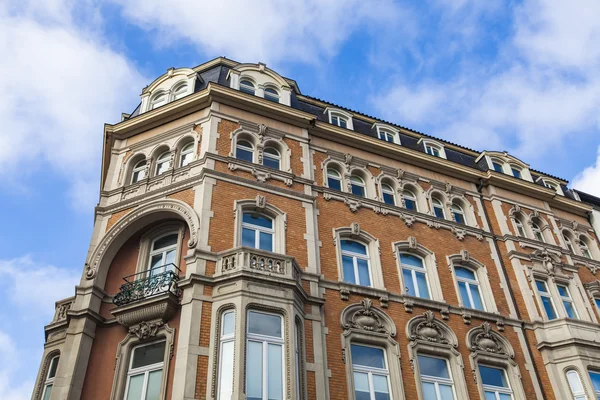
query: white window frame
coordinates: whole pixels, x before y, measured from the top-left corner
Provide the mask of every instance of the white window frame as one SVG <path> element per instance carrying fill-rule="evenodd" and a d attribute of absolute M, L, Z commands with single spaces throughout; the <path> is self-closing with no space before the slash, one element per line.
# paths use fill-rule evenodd
<path fill-rule="evenodd" d="M 257 87 L 255 83 L 250 79 L 246 77 L 241 77 L 240 80 L 239 89 L 244 93 L 251 95 L 256 95 L 257 89 Z M 249 88 L 250 90 L 250 85 L 248 85 L 244 83 L 245 81 L 250 82 L 253 93 L 248 93 Z M 243 87 L 247 90 L 243 90 L 242 88 Z"/>
<path fill-rule="evenodd" d="M 426 154 L 445 159 L 447 158 L 444 146 L 442 143 L 430 139 L 420 138 L 417 143 L 423 145 L 423 148 Z M 429 149 L 435 149 L 438 153 L 438 155 L 432 154 Z"/>
<path fill-rule="evenodd" d="M 524 179 L 524 177 L 523 168 L 522 168 L 519 166 L 513 164 L 509 164 L 510 171 L 512 176 L 518 179 Z M 515 175 L 515 171 L 518 171 L 519 175 L 520 176 L 517 176 Z"/>
<path fill-rule="evenodd" d="M 581 255 L 589 259 L 593 259 L 592 254 L 592 253 L 589 246 L 586 241 L 586 240 L 581 237 L 579 239 L 579 245 L 581 253 Z"/>
<path fill-rule="evenodd" d="M 276 103 L 280 103 L 281 97 L 279 90 L 272 86 L 266 86 L 263 91 L 263 98 L 269 101 Z M 269 92 L 267 91 L 271 90 L 275 92 L 275 94 Z"/>
<path fill-rule="evenodd" d="M 540 241 L 544 243 L 546 242 L 542 229 L 538 224 L 532 221 L 531 224 L 531 228 L 533 236 L 533 239 Z"/>
<path fill-rule="evenodd" d="M 564 195 L 564 194 L 560 185 L 558 182 L 548 178 L 544 177 L 539 177 L 537 181 L 541 180 L 543 185 L 547 188 L 553 190 L 556 194 L 560 195 Z"/>
<path fill-rule="evenodd" d="M 462 206 L 456 202 L 452 202 L 451 207 L 452 216 L 455 223 L 468 226 L 468 222 L 465 211 L 464 210 Z M 455 215 L 458 214 L 462 216 L 463 222 L 461 223 L 457 221 Z M 457 212 L 456 207 L 459 211 Z"/>
<path fill-rule="evenodd" d="M 180 99 L 184 97 L 188 94 L 188 86 L 187 82 L 177 85 L 177 87 L 173 89 L 172 94 L 172 101 L 174 101 Z"/>
<path fill-rule="evenodd" d="M 570 292 L 570 290 L 567 284 L 560 283 L 556 283 L 557 289 L 566 318 L 571 318 L 568 316 L 567 309 L 565 303 L 570 303 L 571 307 L 573 310 L 575 314 L 575 318 L 573 319 L 580 319 L 578 311 L 573 298 Z M 565 289 L 567 294 L 567 296 L 565 296 L 561 295 L 559 290 L 557 288 L 561 287 Z"/>
<path fill-rule="evenodd" d="M 157 108 L 167 104 L 169 101 L 169 96 L 167 92 L 162 91 L 160 92 L 155 94 L 152 98 L 150 102 L 150 110 L 153 110 Z M 158 101 L 156 100 L 159 98 L 164 98 L 164 100 Z"/>
<path fill-rule="evenodd" d="M 588 374 L 590 375 L 590 381 L 591 379 L 591 374 L 600 375 L 600 372 L 598 371 L 596 371 L 588 370 Z M 595 397 L 600 398 L 600 390 L 594 390 Z M 592 383 L 592 387 L 593 389 L 593 385 Z"/>
<path fill-rule="evenodd" d="M 411 200 L 413 201 L 414 205 L 414 210 L 412 211 L 419 212 L 419 207 L 418 203 L 417 198 L 413 191 L 408 188 L 404 188 L 402 192 L 402 196 L 404 208 L 408 209 L 406 206 L 406 199 Z"/>
<path fill-rule="evenodd" d="M 51 393 L 58 368 L 58 363 L 60 358 L 60 354 L 53 356 L 48 364 L 48 368 L 46 372 L 46 376 L 45 380 L 43 384 L 43 390 L 40 399 L 44 399 L 48 390 Z M 50 374 L 52 371 L 54 362 L 56 363 L 56 367 L 54 371 L 54 374 L 51 378 Z"/>
<path fill-rule="evenodd" d="M 420 379 L 421 391 L 423 391 L 423 382 L 433 383 L 435 387 L 436 393 L 436 400 L 440 400 L 442 399 L 440 394 L 439 387 L 440 384 L 446 385 L 450 385 L 453 393 L 454 400 L 458 399 L 457 398 L 456 390 L 451 367 L 448 358 L 442 357 L 435 355 L 424 353 L 418 353 L 416 357 L 421 356 L 425 357 L 441 359 L 445 361 L 447 370 L 450 378 L 444 378 L 426 375 L 423 375 L 420 371 L 420 365 L 419 368 L 419 373 Z"/>
<path fill-rule="evenodd" d="M 281 152 L 276 147 L 272 146 L 267 146 L 263 151 L 263 165 L 265 165 L 264 162 L 265 159 L 268 158 L 272 160 L 276 160 L 278 162 L 278 166 L 277 170 L 281 170 L 282 163 L 282 159 Z M 278 154 L 272 154 L 267 152 L 267 150 L 272 150 L 276 152 Z"/>
<path fill-rule="evenodd" d="M 367 198 L 367 189 L 365 181 L 361 176 L 354 174 L 352 174 L 349 179 L 350 187 L 350 193 L 357 196 L 365 198 Z M 362 195 L 354 194 L 352 190 L 352 186 L 356 186 L 362 188 L 363 192 L 363 194 Z M 357 179 L 360 182 L 356 182 Z"/>
<path fill-rule="evenodd" d="M 579 374 L 576 370 L 570 369 L 565 374 L 570 390 L 574 400 L 587 400 L 587 395 L 583 383 Z M 578 385 L 578 388 L 574 387 L 574 384 Z"/>
<path fill-rule="evenodd" d="M 342 278 L 345 278 L 343 271 L 343 256 L 351 257 L 353 262 L 353 266 L 355 282 L 354 284 L 360 286 L 369 287 L 373 287 L 373 279 L 372 268 L 369 251 L 369 246 L 368 244 L 358 240 L 347 238 L 342 238 L 342 241 L 351 241 L 359 244 L 365 247 L 366 254 L 355 253 L 351 251 L 345 250 L 342 247 L 342 243 L 340 240 L 340 248 L 342 259 Z M 360 283 L 358 268 L 358 259 L 366 260 L 368 268 L 369 276 L 369 285 L 367 286 Z M 344 279 L 344 282 L 352 284 Z"/>
<path fill-rule="evenodd" d="M 394 143 L 400 145 L 401 143 L 399 134 L 398 130 L 388 125 L 380 123 L 374 123 L 372 127 L 376 129 L 378 139 L 390 143 Z M 391 141 L 386 139 L 391 138 Z"/>
<path fill-rule="evenodd" d="M 248 162 L 245 160 L 243 160 L 237 157 L 237 150 L 240 149 L 245 151 L 249 151 L 252 155 L 252 161 L 249 161 L 253 163 L 254 163 L 256 158 L 254 145 L 251 141 L 244 138 L 239 138 L 241 139 L 236 140 L 235 152 L 234 157 L 238 160 Z M 248 143 L 252 147 L 248 147 L 242 144 L 240 144 L 240 142 L 244 142 Z"/>
<path fill-rule="evenodd" d="M 170 231 L 156 237 L 151 241 L 149 251 L 146 267 L 146 270 L 149 277 L 152 273 L 151 267 L 151 263 L 153 256 L 161 254 L 161 267 L 155 268 L 155 270 L 163 270 L 160 272 L 165 272 L 168 264 L 165 264 L 167 251 L 175 250 L 175 258 L 174 262 L 175 266 L 178 266 L 178 258 L 179 254 L 178 250 L 179 246 L 179 232 L 175 231 Z M 177 239 L 174 245 L 172 245 L 158 249 L 154 249 L 154 246 L 157 241 L 169 235 L 175 235 Z"/>
<path fill-rule="evenodd" d="M 348 119 L 344 116 L 340 114 L 336 113 L 331 113 L 330 116 L 330 123 L 339 127 L 343 128 L 348 129 Z"/>
<path fill-rule="evenodd" d="M 432 198 L 432 214 L 437 218 L 446 219 L 446 211 L 442 200 L 434 196 Z M 437 208 L 441 209 L 442 213 L 442 217 L 438 217 L 435 212 L 435 208 Z M 437 205 L 435 204 L 436 200 L 439 204 Z"/>
<path fill-rule="evenodd" d="M 233 367 L 231 371 L 232 386 L 227 391 L 222 385 L 224 358 L 223 352 L 225 344 L 233 343 L 234 347 L 232 355 L 231 365 L 233 366 L 235 361 L 235 344 L 236 322 L 236 311 L 233 309 L 227 309 L 221 315 L 221 323 L 219 335 L 219 354 L 218 363 L 219 367 L 217 373 L 218 379 L 217 400 L 230 400 L 233 393 L 233 382 L 235 371 Z M 223 333 L 225 317 L 230 314 L 233 314 L 234 327 L 233 332 L 227 334 Z M 229 395 L 229 397 L 225 396 Z"/>
<path fill-rule="evenodd" d="M 353 130 L 353 124 L 352 115 L 342 110 L 328 107 L 324 111 L 328 116 L 328 120 L 330 124 L 340 127 L 339 123 L 340 119 L 345 121 L 346 125 L 345 129 Z M 335 123 L 333 119 L 335 116 L 338 120 L 338 123 Z"/>
<path fill-rule="evenodd" d="M 495 158 L 491 158 L 492 168 L 495 172 L 504 173 L 506 173 L 505 168 L 505 164 L 504 162 L 500 160 Z M 500 169 L 501 170 L 497 170 L 496 167 L 497 165 Z"/>
<path fill-rule="evenodd" d="M 387 183 L 381 183 L 382 198 L 380 199 L 386 204 L 390 204 L 385 202 L 384 194 L 390 195 L 392 199 L 392 201 L 391 205 L 396 205 L 396 199 L 395 192 L 392 185 L 391 185 Z"/>
<path fill-rule="evenodd" d="M 146 178 L 146 176 L 147 160 L 143 159 L 143 160 L 138 161 L 134 166 L 131 173 L 131 177 L 130 181 L 132 185 L 139 182 Z M 139 178 L 135 180 L 134 179 L 137 172 L 139 177 Z"/>
<path fill-rule="evenodd" d="M 350 344 L 363 347 L 369 347 L 378 349 L 382 351 L 385 369 L 383 369 L 355 364 L 353 359 L 351 365 L 353 376 L 355 372 L 363 374 L 367 374 L 369 387 L 370 400 L 376 400 L 373 379 L 373 375 L 383 376 L 387 377 L 386 378 L 388 389 L 388 397 L 392 400 L 392 389 L 390 379 L 389 366 L 387 358 L 387 353 L 386 349 L 378 346 L 369 345 L 362 343 L 357 343 L 355 342 Z M 356 392 L 354 388 L 354 394 L 356 397 Z M 350 349 L 351 352 L 351 346 Z"/>
<path fill-rule="evenodd" d="M 304 393 L 303 376 L 303 370 L 302 366 L 303 362 L 303 353 L 301 337 L 302 337 L 303 328 L 300 321 L 296 320 L 294 324 L 294 351 L 296 375 L 295 377 L 296 381 L 296 398 L 300 400 L 304 398 L 303 393 Z"/>
<path fill-rule="evenodd" d="M 240 245 L 242 245 L 243 229 L 254 230 L 255 244 L 254 248 L 260 250 L 273 252 L 275 247 L 275 218 L 265 214 L 259 212 L 247 211 L 243 211 L 241 216 L 242 220 L 241 226 L 242 230 L 240 233 Z M 267 228 L 249 223 L 243 221 L 244 214 L 258 214 L 263 217 L 271 220 L 272 228 Z M 271 250 L 265 250 L 260 248 L 260 233 L 265 233 L 271 235 L 271 240 L 272 246 Z"/>
<path fill-rule="evenodd" d="M 486 391 L 490 392 L 494 392 L 495 400 L 501 400 L 500 394 L 510 395 L 511 399 L 514 399 L 514 393 L 510 385 L 510 380 L 508 379 L 508 375 L 506 369 L 500 367 L 483 364 L 478 364 L 478 371 L 481 378 L 481 372 L 479 369 L 481 366 L 494 369 L 501 370 L 508 387 L 499 387 L 491 385 L 487 385 L 483 383 L 483 378 L 482 381 L 482 387 L 485 395 Z"/>
<path fill-rule="evenodd" d="M 486 301 L 483 296 L 480 283 L 477 275 L 477 271 L 464 265 L 456 265 L 454 268 L 454 272 L 457 283 L 461 282 L 465 283 L 467 289 L 468 299 L 470 304 L 464 304 L 464 300 L 460 292 L 460 287 L 458 287 L 458 296 L 461 297 L 463 305 L 467 308 L 476 310 L 478 309 L 474 307 L 474 303 L 471 291 L 471 287 L 475 286 L 480 298 L 483 308 L 484 309 L 480 311 L 487 311 Z M 456 272 L 456 268 L 461 268 L 465 269 L 469 271 L 474 274 L 475 280 L 457 276 L 459 275 Z"/>
<path fill-rule="evenodd" d="M 142 387 L 142 394 L 141 398 L 145 400 L 146 394 L 148 381 L 148 377 L 150 372 L 158 371 L 158 370 L 162 371 L 161 376 L 161 388 L 162 386 L 162 380 L 164 373 L 163 369 L 165 364 L 164 357 L 162 361 L 158 363 L 152 364 L 137 368 L 132 371 L 132 366 L 135 350 L 144 347 L 156 344 L 161 342 L 165 342 L 165 347 L 167 346 L 165 339 L 141 344 L 133 347 L 130 353 L 124 394 L 123 395 L 123 399 L 126 399 L 127 396 L 131 378 L 133 375 L 137 376 L 144 372 L 144 379 Z"/>
<path fill-rule="evenodd" d="M 171 167 L 171 152 L 167 150 L 167 151 L 162 152 L 157 158 L 156 164 L 155 167 L 155 176 L 158 176 L 164 173 L 168 172 L 168 171 Z M 161 173 L 160 171 L 163 165 L 166 165 L 166 167 Z"/>
<path fill-rule="evenodd" d="M 535 288 L 537 292 L 540 297 L 540 307 L 545 316 L 545 320 L 554 320 L 560 317 L 557 310 L 556 306 L 547 281 L 543 279 L 539 278 L 535 278 L 534 281 Z M 541 297 L 545 297 L 549 299 L 555 315 L 555 318 L 552 319 L 548 316 Z M 537 286 L 537 282 L 543 282 L 544 286 L 546 290 L 541 292 Z"/>
<path fill-rule="evenodd" d="M 184 167 L 193 161 L 194 144 L 193 140 L 192 142 L 185 144 L 181 149 L 179 159 L 179 167 Z M 191 154 L 189 161 L 185 162 L 185 157 L 189 154 Z"/>
<path fill-rule="evenodd" d="M 424 258 L 416 254 L 404 251 L 400 251 L 398 254 L 401 271 L 401 279 L 403 284 L 402 291 L 404 295 L 426 299 L 433 299 L 433 295 L 429 281 L 428 270 Z M 425 274 L 425 279 L 428 290 L 429 297 L 424 297 L 420 296 L 419 289 L 417 283 L 416 274 L 417 272 Z M 404 281 L 403 269 L 411 270 L 411 274 L 412 282 L 416 292 L 415 295 L 406 293 L 406 285 Z M 418 268 L 411 265 L 402 263 L 402 254 L 409 255 L 420 259 L 423 268 Z"/>
<path fill-rule="evenodd" d="M 249 322 L 250 314 L 251 313 L 257 313 L 279 317 L 281 325 L 281 338 L 257 334 L 249 332 L 249 323 L 246 323 L 246 350 L 249 346 L 249 341 L 260 342 L 262 345 L 262 400 L 268 400 L 268 345 L 273 344 L 280 345 L 282 350 L 281 352 L 282 356 L 281 363 L 283 371 L 282 372 L 282 398 L 285 398 L 286 392 L 286 383 L 285 360 L 286 356 L 285 335 L 285 325 L 283 316 L 276 313 L 265 312 L 261 310 L 253 309 L 248 309 L 246 317 Z M 248 369 L 248 362 L 246 359 L 245 364 L 245 368 Z"/>
<path fill-rule="evenodd" d="M 327 187 L 331 187 L 329 185 L 329 181 L 330 177 L 331 179 L 339 181 L 340 186 L 339 190 L 343 191 L 343 183 L 342 174 L 336 169 L 330 166 L 326 168 L 326 183 Z M 330 174 L 330 171 L 332 171 L 336 174 Z M 338 189 L 333 189 L 336 190 Z"/>
<path fill-rule="evenodd" d="M 527 237 L 524 225 L 521 220 L 521 217 L 519 216 L 515 216 L 515 218 L 513 219 L 515 226 L 517 236 L 526 238 Z"/>

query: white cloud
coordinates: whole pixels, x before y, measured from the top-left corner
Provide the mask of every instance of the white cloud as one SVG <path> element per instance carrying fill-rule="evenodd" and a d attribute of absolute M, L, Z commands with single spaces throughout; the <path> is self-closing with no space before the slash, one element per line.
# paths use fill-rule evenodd
<path fill-rule="evenodd" d="M 598 148 L 597 157 L 593 166 L 589 166 L 582 171 L 573 178 L 572 186 L 577 189 L 590 194 L 600 197 L 600 146 Z"/>
<path fill-rule="evenodd" d="M 396 28 L 401 10 L 390 0 L 380 0 L 375 2 L 329 0 L 289 1 L 268 0 L 251 2 L 240 0 L 201 2 L 196 0 L 175 0 L 166 2 L 159 0 L 113 0 L 121 5 L 125 16 L 146 30 L 155 32 L 156 41 L 161 41 L 163 45 L 182 40 L 197 45 L 205 53 L 222 55 L 250 62 L 302 61 L 312 63 L 323 57 L 331 57 L 343 42 L 360 26 L 375 26 L 381 32 L 388 25 Z"/>
<path fill-rule="evenodd" d="M 115 52 L 94 33 L 78 26 L 67 17 L 71 11 L 71 2 L 55 0 L 51 2 L 25 2 L 20 7 L 14 3 L 7 7 L 0 6 L 0 94 L 0 119 L 2 126 L 0 133 L 0 176 L 9 176 L 16 172 L 26 174 L 49 166 L 54 173 L 62 174 L 71 184 L 71 198 L 82 204 L 77 205 L 89 210 L 97 200 L 97 189 L 84 196 L 79 192 L 80 182 L 97 181 L 99 174 L 103 124 L 107 122 L 117 122 L 121 112 L 131 109 L 145 81 L 125 57 Z"/>

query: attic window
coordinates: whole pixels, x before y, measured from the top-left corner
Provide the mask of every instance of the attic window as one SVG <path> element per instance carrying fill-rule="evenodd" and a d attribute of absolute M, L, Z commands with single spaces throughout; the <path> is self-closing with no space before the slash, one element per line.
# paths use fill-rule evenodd
<path fill-rule="evenodd" d="M 522 179 L 522 174 L 521 169 L 515 166 L 511 166 L 511 171 L 513 175 L 515 178 Z"/>
<path fill-rule="evenodd" d="M 242 79 L 240 82 L 240 91 L 241 91 L 248 94 L 255 95 L 255 91 L 256 91 L 254 83 L 247 79 Z"/>
<path fill-rule="evenodd" d="M 501 161 L 492 159 L 492 164 L 493 168 L 496 172 L 503 173 L 504 173 L 503 164 Z"/>
<path fill-rule="evenodd" d="M 275 89 L 271 87 L 268 87 L 264 89 L 264 97 L 265 99 L 273 102 L 278 103 L 280 102 L 280 98 L 279 93 Z"/>
<path fill-rule="evenodd" d="M 336 114 L 331 114 L 330 118 L 331 122 L 331 124 L 336 125 L 343 128 L 347 128 L 347 119 L 344 117 L 340 115 Z"/>

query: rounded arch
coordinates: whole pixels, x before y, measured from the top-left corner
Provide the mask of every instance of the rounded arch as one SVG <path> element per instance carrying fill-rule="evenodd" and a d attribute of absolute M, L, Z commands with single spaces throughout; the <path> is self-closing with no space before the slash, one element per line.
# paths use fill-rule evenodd
<path fill-rule="evenodd" d="M 345 170 L 345 166 L 341 163 L 335 160 L 328 158 L 322 163 L 323 181 L 323 186 L 332 188 L 328 181 L 328 172 L 330 169 L 335 171 L 339 176 L 339 180 L 340 188 L 337 190 L 343 190 L 346 186 L 344 182 L 344 176 L 346 175 Z"/>
<path fill-rule="evenodd" d="M 598 259 L 598 249 L 594 240 L 584 233 L 580 233 L 578 239 L 581 254 L 586 257 L 593 259 Z M 586 248 L 589 253 L 589 256 L 586 252 Z"/>
<path fill-rule="evenodd" d="M 173 199 L 160 199 L 149 202 L 134 209 L 119 220 L 108 230 L 95 249 L 88 258 L 82 281 L 83 286 L 86 280 L 103 289 L 110 264 L 117 252 L 132 235 L 149 224 L 161 220 L 175 217 L 184 221 L 189 229 L 190 237 L 187 246 L 191 249 L 198 245 L 200 222 L 198 216 L 192 207 L 182 201 Z"/>
<path fill-rule="evenodd" d="M 123 177 L 122 182 L 126 185 L 131 184 L 133 170 L 139 165 L 140 167 L 143 160 L 146 164 L 148 161 L 148 156 L 143 152 L 138 152 L 129 157 L 125 162 L 124 169 L 125 173 Z"/>
<path fill-rule="evenodd" d="M 382 334 L 387 336 L 392 343 L 397 333 L 395 324 L 392 318 L 384 312 L 378 308 L 374 307 L 370 299 L 366 298 L 357 303 L 349 305 L 340 313 L 340 323 L 344 330 L 344 335 L 347 336 L 353 331 L 366 331 L 375 334 Z"/>
<path fill-rule="evenodd" d="M 263 144 L 259 154 L 261 159 L 264 157 L 263 153 L 267 151 L 267 149 L 271 148 L 276 150 L 279 154 L 280 158 L 280 165 L 279 169 L 287 172 L 291 172 L 291 163 L 290 159 L 291 155 L 291 151 L 287 145 L 284 140 L 276 138 L 266 138 Z"/>
<path fill-rule="evenodd" d="M 195 73 L 193 69 L 187 68 L 181 68 L 175 69 L 171 68 L 166 72 L 162 75 L 157 78 L 144 89 L 143 93 L 153 93 L 155 89 L 159 87 L 162 83 L 168 80 L 173 79 L 179 77 L 185 77 L 185 79 L 188 79 L 190 75 L 194 75 Z M 177 81 L 179 84 L 183 78 Z"/>
<path fill-rule="evenodd" d="M 240 64 L 233 69 L 240 72 L 240 79 L 251 76 L 251 72 L 264 74 L 270 78 L 278 85 L 281 87 L 288 86 L 287 81 L 283 77 L 273 70 L 267 67 L 263 64 L 258 63 L 258 64 L 247 63 L 245 64 Z"/>
<path fill-rule="evenodd" d="M 351 179 L 353 176 L 358 177 L 364 182 L 365 194 L 365 198 L 376 198 L 375 188 L 373 181 L 374 180 L 372 175 L 369 170 L 365 168 L 355 167 L 351 167 L 348 171 L 348 179 L 347 184 L 348 192 L 351 193 Z"/>
<path fill-rule="evenodd" d="M 511 344 L 506 338 L 497 332 L 493 331 L 491 326 L 488 322 L 484 322 L 483 324 L 468 331 L 466 338 L 467 348 L 472 352 L 480 352 L 513 359 L 515 354 Z"/>
<path fill-rule="evenodd" d="M 458 349 L 458 338 L 454 331 L 444 322 L 436 318 L 434 313 L 430 310 L 428 310 L 422 315 L 413 317 L 406 325 L 406 337 L 412 342 L 426 342 L 443 346 L 447 346 L 453 349 Z"/>

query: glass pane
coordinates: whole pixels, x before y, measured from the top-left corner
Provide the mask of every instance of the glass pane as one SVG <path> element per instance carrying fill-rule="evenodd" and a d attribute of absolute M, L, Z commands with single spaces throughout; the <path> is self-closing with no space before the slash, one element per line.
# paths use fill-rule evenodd
<path fill-rule="evenodd" d="M 131 366 L 132 369 L 154 364 L 162 363 L 164 359 L 165 347 L 165 341 L 149 345 L 136 348 L 134 351 L 133 360 Z"/>
<path fill-rule="evenodd" d="M 352 184 L 351 186 L 351 190 L 352 194 L 359 196 L 364 197 L 364 187 Z"/>
<path fill-rule="evenodd" d="M 234 351 L 234 342 L 230 341 L 222 344 L 221 354 L 219 362 L 220 366 L 219 377 L 219 398 L 223 400 L 230 400 L 233 389 L 233 373 Z"/>
<path fill-rule="evenodd" d="M 543 292 L 547 292 L 546 286 L 545 282 L 537 280 L 536 279 L 536 284 L 538 291 Z"/>
<path fill-rule="evenodd" d="M 281 317 L 277 315 L 259 313 L 250 311 L 248 314 L 248 332 L 261 335 L 276 337 L 280 338 L 282 337 L 281 326 Z"/>
<path fill-rule="evenodd" d="M 439 387 L 440 395 L 440 399 L 443 400 L 453 400 L 454 398 L 452 387 L 448 385 L 441 385 L 440 383 Z"/>
<path fill-rule="evenodd" d="M 375 392 L 375 400 L 388 400 L 390 399 L 390 395 L 387 393 L 379 392 Z"/>
<path fill-rule="evenodd" d="M 590 379 L 592 380 L 593 386 L 595 391 L 600 391 L 600 374 L 595 372 L 589 372 Z"/>
<path fill-rule="evenodd" d="M 246 228 L 242 228 L 242 246 L 245 246 L 254 248 L 256 247 L 255 240 L 255 231 L 251 229 Z"/>
<path fill-rule="evenodd" d="M 335 190 L 341 190 L 341 181 L 336 179 L 330 178 L 328 178 L 328 187 Z"/>
<path fill-rule="evenodd" d="M 497 400 L 495 394 L 495 392 L 486 391 L 485 394 L 485 400 Z"/>
<path fill-rule="evenodd" d="M 193 153 L 186 153 L 188 154 L 183 154 L 181 157 L 181 165 L 182 167 L 185 166 L 191 162 L 193 157 Z"/>
<path fill-rule="evenodd" d="M 369 267 L 368 261 L 363 259 L 357 259 L 358 272 L 359 278 L 359 284 L 363 286 L 370 286 L 371 284 L 370 280 Z"/>
<path fill-rule="evenodd" d="M 141 400 L 144 378 L 144 374 L 139 374 L 141 375 L 137 375 L 129 377 L 129 385 L 127 393 L 126 400 Z"/>
<path fill-rule="evenodd" d="M 402 271 L 404 284 L 407 296 L 408 295 L 413 296 L 417 296 L 417 293 L 414 284 L 412 276 L 412 271 L 408 269 L 403 268 Z"/>
<path fill-rule="evenodd" d="M 416 210 L 416 204 L 414 200 L 406 199 L 405 197 L 405 208 L 409 210 Z"/>
<path fill-rule="evenodd" d="M 165 172 L 169 169 L 170 165 L 170 163 L 168 162 L 163 162 L 157 165 L 157 175 L 159 175 Z"/>
<path fill-rule="evenodd" d="M 551 319 L 556 319 L 556 314 L 554 310 L 554 308 L 549 297 L 542 297 L 542 300 L 548 319 L 553 320 Z"/>
<path fill-rule="evenodd" d="M 43 400 L 49 400 L 51 395 L 53 385 L 51 384 L 47 385 L 46 385 L 43 397 Z"/>
<path fill-rule="evenodd" d="M 473 306 L 471 303 L 468 293 L 467 287 L 465 282 L 459 281 L 458 284 L 461 297 L 464 306 L 469 308 L 473 308 Z"/>
<path fill-rule="evenodd" d="M 255 213 L 244 213 L 243 216 L 243 223 L 246 223 L 262 227 L 271 229 L 273 225 L 272 219 L 269 218 Z"/>
<path fill-rule="evenodd" d="M 479 370 L 481 377 L 483 385 L 490 385 L 498 387 L 508 387 L 505 377 L 504 371 L 502 369 L 484 366 L 479 366 Z"/>
<path fill-rule="evenodd" d="M 570 298 L 570 296 L 568 290 L 565 286 L 559 285 L 557 285 L 558 290 L 559 294 L 561 297 L 565 297 Z"/>
<path fill-rule="evenodd" d="M 564 301 L 563 303 L 567 314 L 568 318 L 576 319 L 577 317 L 577 315 L 571 302 Z"/>
<path fill-rule="evenodd" d="M 600 310 L 600 299 L 596 299 L 598 298 L 594 299 L 596 305 Z"/>
<path fill-rule="evenodd" d="M 344 281 L 350 283 L 356 284 L 354 270 L 353 258 L 348 256 L 342 256 L 343 269 L 343 273 Z"/>
<path fill-rule="evenodd" d="M 175 260 L 176 250 L 175 249 L 168 251 L 166 254 L 165 261 L 165 265 L 171 264 L 175 264 Z"/>
<path fill-rule="evenodd" d="M 347 124 L 346 120 L 340 118 L 339 121 L 339 126 L 343 128 L 347 128 Z"/>
<path fill-rule="evenodd" d="M 267 373 L 268 387 L 268 400 L 281 400 L 283 395 L 283 387 L 282 346 L 273 344 L 268 344 L 268 369 Z"/>
<path fill-rule="evenodd" d="M 402 253 L 400 254 L 401 262 L 402 264 L 409 265 L 414 267 L 423 268 L 423 264 L 421 259 L 415 256 L 408 254 Z"/>
<path fill-rule="evenodd" d="M 236 157 L 237 159 L 249 162 L 253 162 L 253 152 L 248 150 L 244 149 L 238 147 L 236 150 Z"/>
<path fill-rule="evenodd" d="M 443 209 L 439 207 L 434 207 L 434 212 L 436 217 L 444 219 L 445 218 Z"/>
<path fill-rule="evenodd" d="M 455 270 L 457 277 L 465 278 L 467 279 L 476 280 L 475 274 L 471 270 L 464 268 L 460 267 L 456 267 Z"/>
<path fill-rule="evenodd" d="M 152 270 L 158 268 L 162 266 L 162 254 L 158 254 L 151 257 L 150 265 L 150 269 Z"/>
<path fill-rule="evenodd" d="M 499 172 L 503 172 L 503 167 L 499 163 L 495 163 L 494 161 L 493 166 L 495 171 Z"/>
<path fill-rule="evenodd" d="M 233 312 L 228 312 L 223 315 L 223 321 L 222 334 L 225 335 L 232 334 L 234 333 L 235 321 L 235 313 Z"/>
<path fill-rule="evenodd" d="M 153 245 L 153 250 L 161 249 L 164 248 L 176 245 L 177 243 L 178 235 L 176 234 L 171 234 L 166 236 L 165 236 L 155 241 Z"/>
<path fill-rule="evenodd" d="M 260 231 L 259 244 L 259 248 L 266 251 L 273 251 L 273 235 L 269 233 L 261 232 Z"/>
<path fill-rule="evenodd" d="M 426 276 L 424 273 L 416 272 L 415 272 L 415 276 L 417 281 L 417 285 L 419 290 L 419 297 L 430 299 Z"/>
<path fill-rule="evenodd" d="M 427 382 L 422 382 L 422 385 L 424 400 L 438 400 L 436 393 L 435 386 L 433 383 Z"/>
<path fill-rule="evenodd" d="M 145 400 L 160 400 L 160 390 L 162 374 L 162 369 L 160 370 L 156 370 L 149 373 L 148 378 L 147 388 Z"/>
<path fill-rule="evenodd" d="M 388 380 L 386 376 L 377 375 L 373 375 L 373 380 L 374 388 L 375 392 L 384 393 L 389 393 Z"/>
<path fill-rule="evenodd" d="M 358 400 L 370 400 L 369 384 L 368 379 L 368 374 L 362 373 L 354 372 L 354 383 L 356 398 Z"/>
<path fill-rule="evenodd" d="M 465 223 L 464 216 L 462 214 L 454 213 L 454 217 L 455 221 L 456 222 L 460 224 L 464 224 Z"/>
<path fill-rule="evenodd" d="M 500 400 L 512 400 L 512 396 L 509 394 L 501 393 L 499 394 Z"/>
<path fill-rule="evenodd" d="M 484 310 L 483 302 L 480 295 L 479 286 L 477 285 L 470 285 L 471 290 L 471 294 L 473 301 L 473 308 L 480 310 Z"/>
<path fill-rule="evenodd" d="M 266 156 L 263 159 L 263 165 L 270 168 L 276 169 L 280 169 L 280 164 L 278 159 L 274 159 Z"/>
<path fill-rule="evenodd" d="M 418 358 L 419 366 L 421 375 L 426 375 L 436 377 L 446 378 L 449 379 L 449 374 L 448 372 L 446 360 L 432 357 L 419 355 Z"/>
<path fill-rule="evenodd" d="M 512 168 L 512 172 L 514 177 L 519 178 L 521 178 L 521 173 L 518 169 Z"/>
<path fill-rule="evenodd" d="M 342 240 L 341 242 L 342 250 L 364 255 L 368 254 L 367 253 L 366 246 L 360 243 L 354 241 L 346 240 Z"/>
<path fill-rule="evenodd" d="M 262 384 L 263 380 L 262 375 L 263 369 L 262 360 L 263 362 L 262 347 L 262 343 L 250 341 L 248 341 L 246 368 L 246 381 L 247 395 L 248 399 L 262 399 Z"/>
<path fill-rule="evenodd" d="M 59 357 L 56 357 L 52 358 L 48 373 L 48 378 L 53 378 L 55 377 L 59 359 Z"/>
<path fill-rule="evenodd" d="M 385 362 L 383 350 L 379 348 L 358 345 L 352 344 L 351 346 L 352 364 L 384 369 L 385 367 Z"/>
<path fill-rule="evenodd" d="M 394 196 L 391 194 L 387 193 L 383 193 L 383 199 L 386 204 L 389 204 L 394 205 L 395 203 Z"/>

